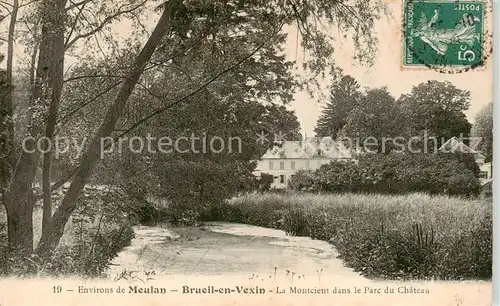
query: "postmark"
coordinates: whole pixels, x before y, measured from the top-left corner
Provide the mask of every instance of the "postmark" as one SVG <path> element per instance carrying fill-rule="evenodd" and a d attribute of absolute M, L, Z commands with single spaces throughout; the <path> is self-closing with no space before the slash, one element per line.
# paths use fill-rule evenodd
<path fill-rule="evenodd" d="M 488 46 L 489 42 L 486 23 L 488 4 L 482 1 L 474 1 L 418 0 L 404 0 L 403 5 L 403 11 L 402 68 L 430 68 L 443 73 L 456 73 L 463 72 L 478 68 L 484 67 L 486 60 L 491 53 Z"/>

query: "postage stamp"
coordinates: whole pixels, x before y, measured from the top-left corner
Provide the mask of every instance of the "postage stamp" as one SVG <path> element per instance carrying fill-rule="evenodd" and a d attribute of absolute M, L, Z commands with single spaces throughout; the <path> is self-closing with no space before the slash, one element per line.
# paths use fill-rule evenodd
<path fill-rule="evenodd" d="M 404 0 L 403 34 L 403 53 L 402 64 L 403 68 L 418 67 L 427 67 L 437 69 L 445 69 L 449 72 L 472 69 L 484 65 L 488 52 L 485 46 L 485 20 L 486 4 L 481 1 L 462 1 L 424 0 Z"/>

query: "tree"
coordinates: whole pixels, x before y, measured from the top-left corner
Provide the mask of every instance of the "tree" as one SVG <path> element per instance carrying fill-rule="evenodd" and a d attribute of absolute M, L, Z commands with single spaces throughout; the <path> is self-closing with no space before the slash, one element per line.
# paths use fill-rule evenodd
<path fill-rule="evenodd" d="M 180 5 L 178 1 L 171 1 L 165 8 L 153 32 L 133 64 L 127 78 L 123 83 L 121 88 L 112 104 L 108 109 L 103 122 L 81 159 L 81 164 L 66 194 L 57 210 L 52 218 L 52 227 L 41 238 L 38 249 L 41 254 L 45 254 L 52 250 L 58 245 L 59 241 L 63 234 L 64 228 L 72 213 L 76 207 L 76 200 L 85 185 L 91 174 L 92 169 L 95 165 L 99 157 L 101 140 L 102 139 L 111 135 L 120 116 L 123 111 L 125 105 L 150 58 L 163 37 L 171 25 L 171 20 L 175 20 L 176 15 Z"/>
<path fill-rule="evenodd" d="M 8 181 L 10 174 L 9 152 L 13 141 L 12 136 L 9 132 L 10 128 L 7 123 L 12 117 L 10 111 L 7 106 L 6 100 L 8 99 L 7 96 L 10 95 L 10 86 L 7 80 L 6 72 L 4 70 L 0 70 L 0 122 L 2 125 L 0 136 L 0 188 L 2 200 L 2 203 L 5 192 L 5 189 L 8 185 Z"/>
<path fill-rule="evenodd" d="M 353 146 L 359 146 L 363 150 L 381 152 L 387 152 L 392 150 L 394 146 L 394 142 L 386 142 L 384 139 L 394 138 L 400 136 L 399 115 L 399 108 L 394 98 L 388 91 L 386 87 L 369 89 L 362 97 L 360 101 L 349 114 L 345 124 L 340 133 L 341 137 L 346 137 L 350 140 L 348 145 Z"/>
<path fill-rule="evenodd" d="M 259 61 L 251 58 L 221 77 L 218 81 L 183 103 L 178 104 L 130 132 L 129 136 L 142 136 L 149 133 L 157 139 L 163 136 L 174 136 L 174 141 L 180 137 L 196 137 L 199 153 L 187 153 L 167 155 L 161 153 L 144 155 L 130 154 L 123 162 L 119 156 L 110 156 L 105 161 L 112 164 L 110 171 L 127 173 L 122 180 L 136 186 L 128 190 L 147 190 L 151 181 L 162 182 L 160 190 L 151 190 L 158 196 L 170 198 L 173 203 L 191 204 L 210 200 L 205 196 L 211 194 L 211 202 L 251 186 L 252 177 L 251 173 L 255 166 L 252 161 L 260 157 L 268 147 L 256 142 L 257 134 L 262 132 L 268 135 L 268 145 L 272 145 L 274 136 L 282 133 L 287 140 L 296 139 L 300 132 L 300 126 L 294 113 L 284 106 L 291 100 L 296 81 L 293 75 L 291 62 L 286 61 L 273 45 L 284 42 L 285 35 L 276 35 L 270 44 L 259 49 Z M 125 130 L 150 112 L 152 106 L 161 107 L 169 98 L 169 94 L 183 89 L 188 84 L 202 82 L 204 76 L 212 74 L 212 67 L 206 64 L 212 62 L 214 66 L 224 65 L 224 62 L 234 62 L 249 49 L 254 49 L 254 41 L 243 35 L 233 36 L 230 29 L 221 29 L 215 37 L 211 37 L 193 47 L 186 53 L 173 59 L 169 65 L 159 65 L 153 70 L 146 70 L 141 78 L 140 85 L 129 98 L 124 115 L 117 124 L 119 130 Z M 74 69 L 75 75 L 86 75 L 95 77 L 82 78 L 70 76 L 71 81 L 65 93 L 65 100 L 70 101 L 63 109 L 64 117 L 72 116 L 72 126 L 78 118 L 79 129 L 91 134 L 100 115 L 108 106 L 106 101 L 115 89 L 106 91 L 117 82 L 111 75 L 121 76 L 124 72 L 117 69 L 110 74 L 106 70 L 110 60 L 102 61 L 95 58 L 88 58 L 94 64 L 90 67 L 86 61 Z M 210 154 L 199 147 L 202 136 L 209 141 L 212 136 L 223 137 L 226 143 L 229 137 L 241 140 L 242 152 L 238 151 L 238 146 L 233 147 L 236 154 Z M 170 57 L 169 50 L 157 50 L 152 61 L 160 62 Z M 148 180 L 133 177 L 129 174 L 146 175 L 147 171 L 155 172 L 157 178 Z M 94 96 L 96 92 L 107 92 L 93 103 L 74 113 Z M 80 93 L 86 88 L 96 88 L 90 97 Z M 118 63 L 129 60 L 126 55 L 110 61 Z M 183 176 L 181 181 L 173 169 L 182 169 Z M 185 195 L 198 194 L 201 185 L 204 194 L 193 198 Z M 109 177 L 98 169 L 100 178 Z M 224 56 L 219 55 L 219 48 L 224 48 Z M 251 86 L 244 80 L 253 80 Z M 215 181 L 211 177 L 224 177 Z"/>
<path fill-rule="evenodd" d="M 453 137 L 468 137 L 470 132 L 471 126 L 464 113 L 468 108 L 470 104 L 470 92 L 468 91 L 459 89 L 449 82 L 443 82 L 434 80 L 422 83 L 413 87 L 410 94 L 402 95 L 399 100 L 401 107 L 402 115 L 405 119 L 406 132 L 410 136 L 415 136 L 420 135 L 422 131 L 426 131 L 429 137 L 436 137 L 440 144 Z"/>
<path fill-rule="evenodd" d="M 481 109 L 476 115 L 474 123 L 472 127 L 471 133 L 472 137 L 476 137 L 480 140 L 478 149 L 486 156 L 486 162 L 490 162 L 492 160 L 493 146 L 493 104 L 494 103 L 490 102 Z"/>
<path fill-rule="evenodd" d="M 306 4 L 289 1 L 243 1 L 215 2 L 171 0 L 160 6 L 161 16 L 155 28 L 138 54 L 131 58 L 115 97 L 103 112 L 104 116 L 101 124 L 97 125 L 90 144 L 79 159 L 76 170 L 71 170 L 65 180 L 72 179 L 70 187 L 46 227 L 38 246 L 38 252 L 44 256 L 56 247 L 63 233 L 64 227 L 77 205 L 77 199 L 98 163 L 101 139 L 110 136 L 118 139 L 175 106 L 184 103 L 197 103 L 195 96 L 202 93 L 207 94 L 210 85 L 216 86 L 218 79 L 241 65 L 258 60 L 260 50 L 276 37 L 284 24 L 296 23 L 303 36 L 302 44 L 310 53 L 310 60 L 304 65 L 307 69 L 317 72 L 323 71 L 325 67 L 334 67 L 333 48 L 326 38 L 328 34 L 320 30 L 319 22 L 310 22 L 320 17 L 354 35 L 358 59 L 370 61 L 375 45 L 374 32 L 370 30 L 384 7 L 368 1 L 357 1 L 351 6 L 336 2 L 312 1 Z M 99 1 L 67 2 L 63 0 L 51 0 L 38 3 L 41 20 L 41 36 L 29 117 L 30 121 L 29 134 L 36 138 L 54 134 L 54 122 L 58 122 L 59 106 L 64 85 L 61 77 L 66 53 L 79 39 L 88 39 L 106 28 L 112 20 L 119 18 L 120 14 L 104 10 L 102 22 L 96 25 L 79 18 L 85 15 L 89 6 L 100 9 Z M 251 50 L 234 56 L 240 59 L 229 64 L 225 60 L 224 40 L 212 45 L 222 60 L 198 62 L 200 69 L 204 65 L 211 67 L 211 73 L 171 93 L 169 101 L 162 100 L 162 105 L 130 125 L 123 133 L 114 133 L 128 102 L 148 65 L 156 66 L 151 62 L 157 49 L 171 51 L 171 55 L 187 53 L 194 36 L 200 40 L 217 37 L 220 29 L 230 30 L 234 38 L 245 30 Z M 23 151 L 12 176 L 4 205 L 7 209 L 10 246 L 27 254 L 32 252 L 33 235 L 32 230 L 32 214 L 35 197 L 30 187 L 39 163 L 40 154 L 35 150 L 31 153 Z M 50 193 L 60 182 L 50 186 L 50 175 L 44 175 L 44 202 L 50 204 Z M 45 164 L 47 169 L 51 168 L 49 153 Z M 136 5 L 127 10 L 122 10 L 123 14 L 131 13 Z M 163 58 L 162 64 L 171 64 L 172 60 Z M 34 142 L 29 142 L 28 149 L 34 149 Z M 252 80 L 239 80 L 242 84 Z M 274 44 L 273 48 L 279 48 L 279 44 Z M 61 39 L 65 44 L 61 49 Z"/>
<path fill-rule="evenodd" d="M 358 82 L 349 75 L 345 75 L 335 82 L 330 87 L 330 93 L 329 100 L 324 108 L 320 117 L 319 117 L 315 131 L 317 137 L 331 137 L 335 138 L 337 134 L 344 126 L 346 124 L 347 118 L 352 109 L 359 103 L 362 96 Z"/>
<path fill-rule="evenodd" d="M 15 162 L 14 153 L 14 132 L 12 95 L 13 85 L 13 66 L 14 40 L 15 30 L 19 8 L 19 1 L 15 0 L 11 3 L 7 3 L 1 7 L 7 9 L 10 16 L 9 26 L 8 27 L 7 48 L 6 71 L 1 71 L 0 82 L 0 97 L 1 101 L 0 112 L 0 146 L 1 150 L 0 159 L 0 196 L 3 204 L 5 201 L 6 191 L 12 170 Z M 4 20 L 5 15 L 0 16 L 0 22 Z M 2 53 L 0 63 L 5 57 Z"/>
<path fill-rule="evenodd" d="M 58 106 L 63 84 L 62 79 L 66 47 L 64 34 L 67 18 L 74 6 L 66 7 L 67 1 L 61 0 L 39 2 L 31 1 L 18 7 L 27 6 L 33 8 L 38 12 L 37 18 L 41 26 L 40 43 L 37 47 L 40 52 L 33 51 L 32 60 L 38 55 L 38 62 L 32 61 L 32 67 L 37 67 L 30 74 L 30 85 L 32 89 L 28 111 L 26 116 L 29 122 L 26 133 L 36 139 L 44 134 L 48 135 L 50 140 L 57 120 Z M 32 217 L 33 205 L 36 199 L 31 188 L 39 162 L 40 154 L 35 146 L 35 141 L 27 141 L 26 149 L 21 151 L 17 164 L 9 180 L 10 184 L 4 192 L 3 203 L 6 208 L 7 216 L 9 244 L 13 249 L 27 254 L 31 253 L 33 248 Z M 45 193 L 44 206 L 44 217 L 43 222 L 44 232 L 47 233 L 51 223 L 49 219 L 51 213 L 50 192 L 50 164 L 50 151 L 44 165 L 44 189 Z M 108 18 L 96 29 L 100 29 L 109 22 L 114 18 Z M 84 6 L 90 1 L 83 1 L 78 4 Z M 86 36 L 80 34 L 74 42 Z M 67 38 L 69 39 L 73 33 L 72 29 Z M 76 18 L 82 15 L 77 13 Z M 7 130 L 3 128 L 3 134 Z M 12 18 L 11 23 L 16 21 Z"/>
<path fill-rule="evenodd" d="M 64 30 L 63 25 L 65 0 L 54 0 L 40 4 L 40 10 L 43 17 L 42 37 L 36 74 L 36 80 L 31 97 L 31 105 L 29 115 L 30 120 L 28 132 L 31 136 L 36 138 L 42 135 L 45 108 L 47 104 L 57 105 L 60 98 L 63 70 L 64 54 L 60 52 L 59 44 L 64 38 Z M 34 141 L 26 142 L 26 149 L 22 151 L 13 173 L 4 201 L 7 213 L 9 242 L 13 248 L 28 254 L 33 251 L 33 239 L 32 216 L 34 201 L 31 185 L 35 176 L 40 154 L 37 149 Z"/>

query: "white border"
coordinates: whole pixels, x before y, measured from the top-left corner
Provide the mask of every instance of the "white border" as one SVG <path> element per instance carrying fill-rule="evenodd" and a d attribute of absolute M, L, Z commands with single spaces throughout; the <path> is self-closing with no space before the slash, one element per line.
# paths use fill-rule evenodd
<path fill-rule="evenodd" d="M 494 115 L 493 136 L 493 172 L 498 177 L 500 169 L 500 130 L 498 127 L 498 122 L 500 122 L 500 108 L 498 103 L 500 103 L 500 59 L 498 50 L 498 46 L 500 42 L 500 1 L 493 0 L 493 53 L 492 57 L 493 69 L 493 80 L 494 104 L 493 109 Z M 493 181 L 493 282 L 493 305 L 500 306 L 500 203 L 499 199 L 500 191 L 500 186 L 495 178 Z"/>

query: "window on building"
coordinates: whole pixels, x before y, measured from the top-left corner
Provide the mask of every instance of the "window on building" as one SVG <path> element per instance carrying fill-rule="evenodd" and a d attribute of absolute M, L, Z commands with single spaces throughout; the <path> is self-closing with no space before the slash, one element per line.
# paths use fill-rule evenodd
<path fill-rule="evenodd" d="M 285 181 L 285 176 L 284 175 L 280 175 L 280 182 L 282 185 Z"/>
<path fill-rule="evenodd" d="M 280 170 L 284 170 L 285 168 L 284 161 L 281 161 L 280 164 Z"/>
<path fill-rule="evenodd" d="M 294 170 L 295 170 L 295 161 L 291 161 L 291 169 Z"/>
<path fill-rule="evenodd" d="M 272 170 L 273 170 L 273 161 L 269 161 L 269 169 Z"/>
<path fill-rule="evenodd" d="M 483 179 L 487 179 L 488 177 L 488 172 L 486 171 L 481 171 L 479 174 L 479 178 Z"/>

